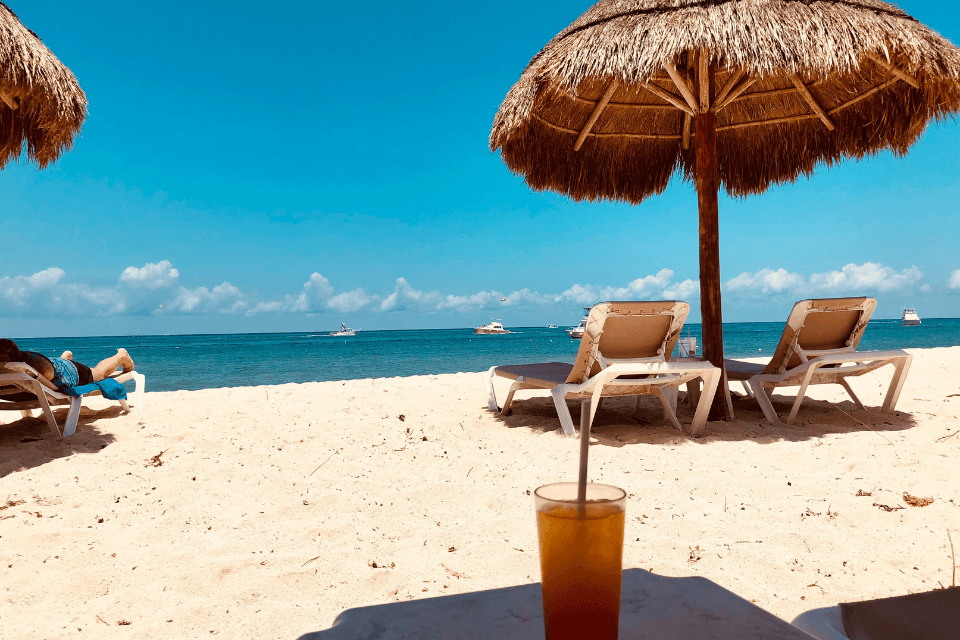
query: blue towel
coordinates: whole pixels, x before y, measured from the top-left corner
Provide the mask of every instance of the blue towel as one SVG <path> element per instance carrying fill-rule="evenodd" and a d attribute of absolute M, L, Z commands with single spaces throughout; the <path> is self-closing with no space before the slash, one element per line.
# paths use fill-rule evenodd
<path fill-rule="evenodd" d="M 127 400 L 127 394 L 126 389 L 118 382 L 110 377 L 102 381 L 98 381 L 82 386 L 68 387 L 61 390 L 65 395 L 75 397 L 82 396 L 97 390 L 100 390 L 105 398 L 112 400 Z"/>

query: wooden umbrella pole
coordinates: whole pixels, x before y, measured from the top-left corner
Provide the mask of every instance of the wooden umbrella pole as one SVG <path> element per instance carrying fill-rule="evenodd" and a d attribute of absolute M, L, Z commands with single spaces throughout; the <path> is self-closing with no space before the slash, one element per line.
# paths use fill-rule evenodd
<path fill-rule="evenodd" d="M 698 77 L 700 88 L 700 108 L 694 119 L 696 135 L 696 180 L 699 210 L 699 250 L 703 357 L 714 365 L 723 369 L 723 353 L 718 206 L 719 177 L 716 146 L 716 119 L 711 100 L 714 93 L 715 71 L 707 63 L 706 51 L 701 51 Z M 725 389 L 718 389 L 709 412 L 709 420 L 723 420 L 726 416 Z"/>

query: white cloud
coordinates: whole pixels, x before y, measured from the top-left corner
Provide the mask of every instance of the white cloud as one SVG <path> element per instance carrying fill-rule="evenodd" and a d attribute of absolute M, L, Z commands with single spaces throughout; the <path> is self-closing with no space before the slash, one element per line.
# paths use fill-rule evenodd
<path fill-rule="evenodd" d="M 579 284 L 575 284 L 557 296 L 557 301 L 571 301 L 580 304 L 591 304 L 599 300 L 600 296 L 591 286 L 584 286 Z"/>
<path fill-rule="evenodd" d="M 68 283 L 61 282 L 66 275 L 63 269 L 52 267 L 28 276 L 0 277 L 0 314 L 23 316 L 65 316 L 72 317 L 86 315 L 100 316 L 118 314 L 126 309 L 124 298 L 114 288 L 94 287 L 86 284 Z"/>
<path fill-rule="evenodd" d="M 803 275 L 788 272 L 784 269 L 773 270 L 766 268 L 752 274 L 744 273 L 726 282 L 726 288 L 731 291 L 745 291 L 765 294 L 782 292 L 796 289 L 804 283 Z"/>
<path fill-rule="evenodd" d="M 421 310 L 436 306 L 442 300 L 442 296 L 437 292 L 427 292 L 413 289 L 404 277 L 397 278 L 395 290 L 380 303 L 380 311 L 402 311 L 410 309 Z"/>
<path fill-rule="evenodd" d="M 193 313 L 222 313 L 235 314 L 247 310 L 248 304 L 242 291 L 226 281 L 211 290 L 205 287 L 200 287 L 191 290 L 183 287 L 180 288 L 174 301 L 165 307 L 166 311 L 177 311 L 188 314 Z"/>
<path fill-rule="evenodd" d="M 501 296 L 500 304 L 507 306 L 515 306 L 524 304 L 533 305 L 537 305 L 552 304 L 556 302 L 556 296 L 544 296 L 536 292 L 532 292 L 527 287 L 518 291 L 515 291 L 505 296 Z"/>
<path fill-rule="evenodd" d="M 883 292 L 907 289 L 919 285 L 923 278 L 923 274 L 915 265 L 898 272 L 879 263 L 867 262 L 861 265 L 850 263 L 838 270 L 812 274 L 808 278 L 798 273 L 792 273 L 782 268 L 775 270 L 766 268 L 754 273 L 743 273 L 727 281 L 723 287 L 728 291 L 742 295 L 767 295 L 788 294 L 792 296 L 815 295 L 855 295 L 867 292 Z"/>
<path fill-rule="evenodd" d="M 361 288 L 339 294 L 328 299 L 325 305 L 328 309 L 342 313 L 350 313 L 359 311 L 368 305 L 377 302 L 378 298 L 369 295 Z"/>
<path fill-rule="evenodd" d="M 126 268 L 119 277 L 120 282 L 136 289 L 147 289 L 152 290 L 174 286 L 179 278 L 179 271 L 172 267 L 170 260 L 163 260 L 157 263 L 147 263 L 141 269 L 131 266 Z"/>
<path fill-rule="evenodd" d="M 296 297 L 288 295 L 282 300 L 278 301 L 260 302 L 248 311 L 246 315 L 255 315 L 261 313 L 304 313 L 323 312 L 324 304 L 329 298 L 333 292 L 333 288 L 328 279 L 316 271 L 303 286 L 301 293 Z"/>
<path fill-rule="evenodd" d="M 297 301 L 292 310 L 297 311 L 310 311 L 319 309 L 321 304 L 331 296 L 334 290 L 328 279 L 318 272 L 314 272 L 310 277 L 309 281 L 304 284 L 303 289 Z"/>
<path fill-rule="evenodd" d="M 649 275 L 633 280 L 625 286 L 600 286 L 575 284 L 558 295 L 552 297 L 553 302 L 575 302 L 582 305 L 587 305 L 603 300 L 636 300 L 673 298 L 677 289 L 666 291 L 674 275 L 673 269 L 664 268 L 654 275 Z M 689 290 L 689 284 L 683 290 Z M 688 280 L 681 284 L 692 282 Z"/>
<path fill-rule="evenodd" d="M 699 298 L 700 286 L 699 280 L 687 279 L 663 290 L 663 297 L 667 299 L 680 300 L 686 300 L 692 298 Z"/>
<path fill-rule="evenodd" d="M 951 289 L 960 289 L 960 269 L 959 269 L 952 272 L 947 283 L 947 287 Z"/>
<path fill-rule="evenodd" d="M 632 300 L 647 299 L 659 295 L 672 279 L 674 273 L 671 269 L 663 268 L 655 275 L 650 275 L 633 280 L 624 287 L 603 287 L 600 291 L 600 297 L 605 300 Z"/>
<path fill-rule="evenodd" d="M 447 295 L 444 300 L 437 305 L 437 310 L 442 310 L 455 309 L 461 312 L 466 312 L 484 308 L 494 308 L 494 301 L 499 305 L 501 297 L 505 297 L 499 292 L 495 291 L 482 291 L 468 296 L 451 295 Z"/>
<path fill-rule="evenodd" d="M 923 279 L 923 274 L 915 265 L 898 272 L 879 263 L 867 262 L 862 265 L 858 265 L 851 263 L 841 268 L 841 270 L 811 275 L 809 281 L 810 287 L 817 291 L 830 292 L 855 293 L 862 290 L 873 291 L 884 291 L 900 290 L 919 283 Z"/>
<path fill-rule="evenodd" d="M 576 283 L 558 293 L 541 293 L 524 287 L 507 293 L 495 290 L 447 294 L 414 288 L 404 277 L 397 278 L 392 291 L 384 297 L 360 288 L 339 292 L 325 276 L 315 271 L 299 292 L 273 300 L 256 299 L 228 282 L 212 287 L 189 288 L 179 285 L 180 272 L 167 260 L 124 269 L 114 286 L 104 287 L 66 282 L 64 269 L 53 267 L 28 276 L 0 277 L 0 315 L 37 316 L 86 316 L 171 312 L 181 314 L 276 314 L 409 312 L 422 314 L 452 311 L 467 314 L 511 307 L 517 310 L 548 309 L 571 305 L 586 306 L 604 300 L 674 299 L 691 301 L 699 296 L 699 281 L 690 278 L 674 283 L 674 271 L 668 268 L 632 280 L 624 284 L 598 285 Z M 723 284 L 726 292 L 745 297 L 779 295 L 797 298 L 883 292 L 908 289 L 927 290 L 931 287 L 923 282 L 923 274 L 915 265 L 899 271 L 878 263 L 868 262 L 859 265 L 850 263 L 840 269 L 805 275 L 781 268 L 742 273 Z M 960 269 L 950 274 L 946 287 L 960 291 Z"/>

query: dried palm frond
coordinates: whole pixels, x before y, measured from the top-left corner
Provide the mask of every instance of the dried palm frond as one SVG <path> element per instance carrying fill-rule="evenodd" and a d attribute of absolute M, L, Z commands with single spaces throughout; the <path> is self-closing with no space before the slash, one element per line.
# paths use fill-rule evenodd
<path fill-rule="evenodd" d="M 10 8 L 0 1 L 0 169 L 12 160 L 18 160 L 26 149 L 27 157 L 42 168 L 57 160 L 63 152 L 72 148 L 74 138 L 80 131 L 87 113 L 87 100 L 74 75 L 42 42 L 36 34 L 24 26 Z"/>
<path fill-rule="evenodd" d="M 696 144 L 690 121 L 696 113 L 709 108 L 716 113 L 719 176 L 729 195 L 744 196 L 813 172 L 814 167 L 888 150 L 903 155 L 931 120 L 940 120 L 960 111 L 960 49 L 895 6 L 876 0 L 601 0 L 544 47 L 532 60 L 507 95 L 496 115 L 490 137 L 491 150 L 500 150 L 505 163 L 534 189 L 558 191 L 577 200 L 612 199 L 637 203 L 664 190 L 674 173 L 693 179 Z M 697 81 L 700 60 L 714 70 L 715 84 L 703 102 Z"/>

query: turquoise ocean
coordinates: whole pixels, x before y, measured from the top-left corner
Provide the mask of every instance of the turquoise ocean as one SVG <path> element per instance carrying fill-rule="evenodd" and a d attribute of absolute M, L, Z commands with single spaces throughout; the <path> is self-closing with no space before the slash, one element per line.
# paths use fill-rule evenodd
<path fill-rule="evenodd" d="M 508 335 L 478 336 L 470 329 L 382 331 L 362 331 L 355 337 L 331 337 L 328 332 L 207 335 L 128 336 L 16 339 L 20 348 L 58 357 L 63 350 L 72 350 L 76 360 L 92 366 L 122 346 L 129 350 L 139 371 L 147 376 L 147 391 L 194 390 L 212 388 L 482 371 L 496 365 L 549 361 L 573 361 L 579 342 L 569 338 L 563 328 L 506 327 L 514 332 Z M 960 319 L 925 319 L 919 327 L 901 327 L 898 320 L 877 320 L 870 322 L 859 348 L 863 350 L 960 346 Z M 783 323 L 732 323 L 724 325 L 724 345 L 726 357 L 754 357 L 772 354 L 783 328 Z M 700 324 L 686 324 L 682 334 L 700 338 Z"/>

